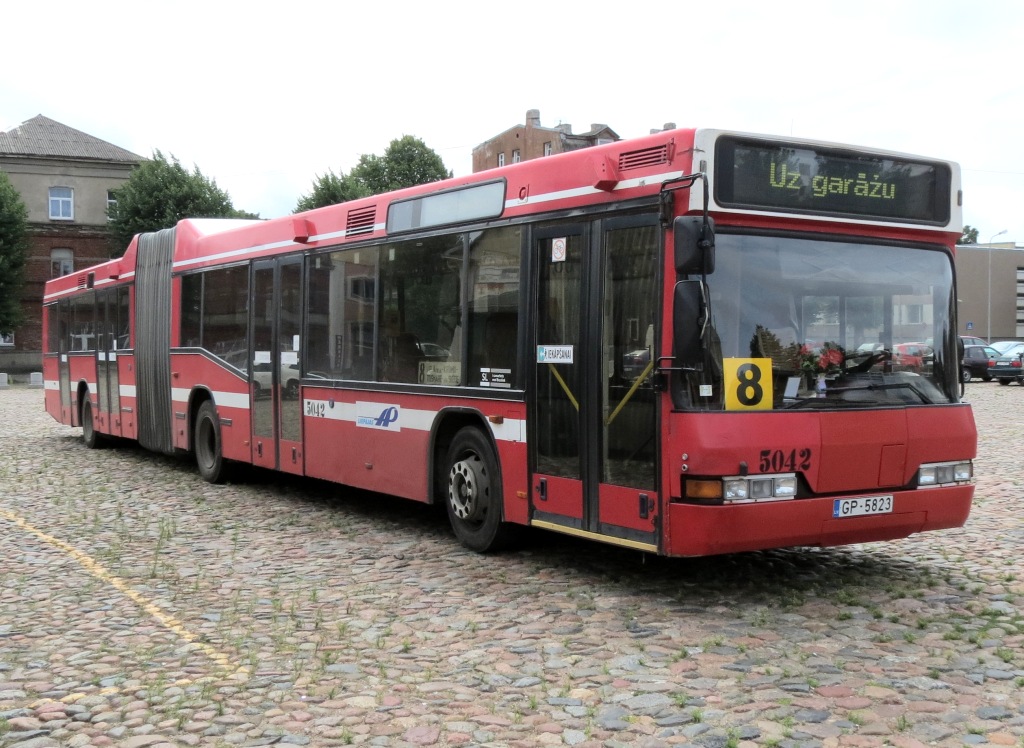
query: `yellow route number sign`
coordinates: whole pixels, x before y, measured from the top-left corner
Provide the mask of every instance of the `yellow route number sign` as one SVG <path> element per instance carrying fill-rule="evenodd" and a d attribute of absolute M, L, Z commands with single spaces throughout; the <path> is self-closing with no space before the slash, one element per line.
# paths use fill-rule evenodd
<path fill-rule="evenodd" d="M 724 368 L 725 410 L 752 410 L 773 409 L 772 359 L 768 358 L 725 358 L 723 362 Z"/>

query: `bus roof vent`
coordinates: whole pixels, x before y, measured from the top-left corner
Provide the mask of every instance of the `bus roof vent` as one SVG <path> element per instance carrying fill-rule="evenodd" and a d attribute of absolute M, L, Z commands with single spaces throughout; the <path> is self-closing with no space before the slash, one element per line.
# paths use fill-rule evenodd
<path fill-rule="evenodd" d="M 77 289 L 84 289 L 89 286 L 88 279 L 88 274 L 83 274 L 77 277 Z"/>
<path fill-rule="evenodd" d="M 353 209 L 348 212 L 346 227 L 346 235 L 349 236 L 373 233 L 375 222 L 376 205 L 363 208 Z"/>
<path fill-rule="evenodd" d="M 669 144 L 658 146 L 621 153 L 619 157 L 618 168 L 622 171 L 644 168 L 669 162 Z"/>

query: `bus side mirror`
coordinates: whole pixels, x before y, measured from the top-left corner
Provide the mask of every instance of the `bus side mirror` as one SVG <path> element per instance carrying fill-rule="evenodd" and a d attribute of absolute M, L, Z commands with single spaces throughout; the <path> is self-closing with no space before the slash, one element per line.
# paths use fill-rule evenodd
<path fill-rule="evenodd" d="M 708 218 L 706 222 L 699 216 L 680 216 L 675 218 L 673 225 L 675 263 L 677 273 L 681 275 L 700 274 L 710 274 L 714 272 L 715 262 L 715 231 L 713 219 Z"/>
<path fill-rule="evenodd" d="M 686 280 L 675 283 L 673 306 L 674 354 L 676 366 L 692 369 L 699 367 L 703 360 L 703 351 L 702 347 L 703 333 L 706 322 L 705 312 L 706 306 L 702 280 Z"/>

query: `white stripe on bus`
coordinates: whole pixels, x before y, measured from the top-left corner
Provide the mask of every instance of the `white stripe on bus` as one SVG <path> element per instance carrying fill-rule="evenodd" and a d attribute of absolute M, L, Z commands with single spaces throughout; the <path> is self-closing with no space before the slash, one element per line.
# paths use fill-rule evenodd
<path fill-rule="evenodd" d="M 382 430 L 398 431 L 402 429 L 409 429 L 419 431 L 430 431 L 440 410 L 424 410 L 400 407 L 389 403 L 376 403 L 366 402 L 352 403 L 335 401 L 332 407 L 330 400 L 303 399 L 303 415 L 310 420 L 323 419 L 355 423 L 357 419 L 357 413 L 364 418 L 374 415 L 382 415 L 387 408 L 398 407 L 397 419 L 389 422 L 386 427 L 376 427 Z M 506 418 L 500 424 L 488 423 L 496 440 L 512 442 L 526 442 L 526 425 L 525 420 Z"/>
<path fill-rule="evenodd" d="M 212 391 L 214 401 L 217 406 L 249 410 L 249 393 L 243 393 L 220 391 Z M 178 404 L 187 405 L 191 391 L 193 391 L 187 388 L 172 388 L 172 401 Z"/>

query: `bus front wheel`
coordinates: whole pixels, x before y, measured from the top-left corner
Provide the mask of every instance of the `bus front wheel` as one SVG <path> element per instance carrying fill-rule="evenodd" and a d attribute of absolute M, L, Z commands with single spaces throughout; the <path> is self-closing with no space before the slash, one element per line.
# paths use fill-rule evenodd
<path fill-rule="evenodd" d="M 226 475 L 221 443 L 219 421 L 213 402 L 208 400 L 201 405 L 197 413 L 194 431 L 194 449 L 198 471 L 203 479 L 211 483 L 220 483 Z"/>
<path fill-rule="evenodd" d="M 446 504 L 448 516 L 456 537 L 467 548 L 480 553 L 498 550 L 510 542 L 513 529 L 502 521 L 502 491 L 496 457 L 490 443 L 478 428 L 468 427 L 457 432 L 448 451 L 447 461 Z"/>

